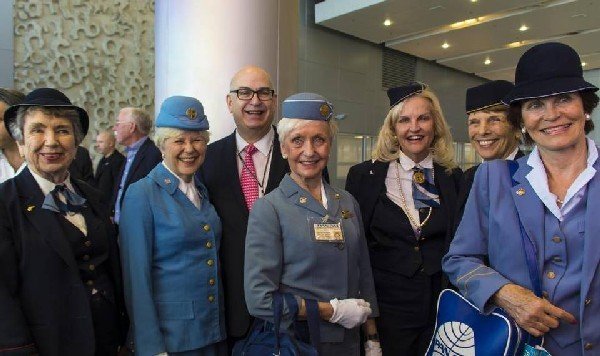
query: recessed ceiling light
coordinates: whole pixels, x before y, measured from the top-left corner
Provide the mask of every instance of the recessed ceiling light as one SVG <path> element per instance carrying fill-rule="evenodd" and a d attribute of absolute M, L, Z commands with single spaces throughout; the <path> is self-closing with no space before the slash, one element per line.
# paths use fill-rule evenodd
<path fill-rule="evenodd" d="M 450 45 L 446 42 L 444 42 L 441 47 L 444 49 L 446 49 L 450 47 Z"/>
<path fill-rule="evenodd" d="M 586 62 L 581 62 L 582 67 L 584 67 L 588 64 Z"/>
<path fill-rule="evenodd" d="M 516 42 L 512 42 L 508 44 L 507 45 L 508 48 L 516 48 L 521 46 L 524 45 L 524 41 L 514 41 Z"/>
<path fill-rule="evenodd" d="M 519 29 L 519 31 L 523 32 L 528 30 L 529 28 L 528 26 L 524 25 L 522 25 Z"/>
<path fill-rule="evenodd" d="M 490 58 L 489 57 L 485 59 L 484 64 L 486 65 L 490 65 L 492 62 Z"/>
<path fill-rule="evenodd" d="M 384 26 L 390 26 L 392 23 L 393 22 L 389 19 L 386 19 L 383 23 Z"/>
<path fill-rule="evenodd" d="M 479 0 L 469 0 L 473 3 L 474 3 L 478 1 Z"/>

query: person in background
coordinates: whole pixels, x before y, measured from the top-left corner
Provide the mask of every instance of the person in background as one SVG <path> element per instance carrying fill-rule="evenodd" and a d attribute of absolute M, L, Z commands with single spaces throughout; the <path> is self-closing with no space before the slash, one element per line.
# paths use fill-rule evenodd
<path fill-rule="evenodd" d="M 102 193 L 107 203 L 110 203 L 121 168 L 125 160 L 124 156 L 115 148 L 116 142 L 114 134 L 110 129 L 97 134 L 95 148 L 98 153 L 102 154 L 102 157 L 98 163 L 96 170 L 94 179 L 95 185 Z"/>
<path fill-rule="evenodd" d="M 564 44 L 551 42 L 533 46 L 522 55 L 516 69 L 514 89 L 503 99 L 510 106 L 508 119 L 515 126 L 522 127 L 525 143 L 536 145 L 530 154 L 515 161 L 497 160 L 483 163 L 477 171 L 462 221 L 443 263 L 444 270 L 463 296 L 483 312 L 488 313 L 496 306 L 503 308 L 531 337 L 543 337 L 543 347 L 552 355 L 598 355 L 600 347 L 600 304 L 598 300 L 600 293 L 600 240 L 597 235 L 600 227 L 596 206 L 600 200 L 600 186 L 598 149 L 594 141 L 585 137 L 594 127 L 590 114 L 598 104 L 597 87 L 584 80 L 581 61 L 575 50 Z M 531 346 L 541 345 L 533 339 L 526 337 Z"/>
<path fill-rule="evenodd" d="M 274 292 L 289 293 L 296 297 L 299 307 L 297 315 L 290 315 L 289 310 L 284 317 L 284 325 L 289 326 L 292 320 L 306 318 L 305 298 L 318 301 L 319 314 L 322 320 L 320 324 L 320 356 L 360 355 L 359 326 L 366 322 L 365 328 L 368 335 L 376 336 L 377 330 L 373 319 L 366 318 L 378 316 L 378 311 L 366 242 L 358 205 L 351 195 L 345 191 L 333 188 L 324 181 L 323 172 L 327 164 L 336 128 L 331 104 L 320 95 L 311 93 L 300 93 L 288 97 L 283 103 L 282 111 L 283 117 L 278 124 L 283 158 L 288 161 L 291 172 L 285 176 L 277 188 L 256 202 L 250 214 L 246 239 L 245 260 L 245 296 L 249 311 L 253 316 L 273 322 L 272 300 Z M 378 341 L 372 340 L 366 351 L 368 355 L 381 355 Z"/>
<path fill-rule="evenodd" d="M 88 149 L 82 146 L 78 146 L 77 149 L 75 158 L 69 167 L 69 173 L 74 179 L 78 179 L 84 181 L 89 184 L 93 186 L 94 184 L 94 178 L 93 167 L 92 163 Z"/>
<path fill-rule="evenodd" d="M 121 273 L 117 241 L 107 206 L 102 204 L 99 192 L 84 182 L 70 177 L 68 169 L 75 156 L 77 148 L 88 131 L 89 119 L 86 111 L 72 104 L 62 92 L 49 88 L 40 88 L 29 93 L 21 104 L 11 106 L 5 113 L 4 125 L 19 145 L 27 164 L 18 175 L 0 185 L 0 316 L 0 354 L 81 355 L 116 355 L 119 346 L 123 344 L 127 327 L 121 283 Z"/>
<path fill-rule="evenodd" d="M 346 188 L 358 201 L 364 224 L 366 237 L 368 242 L 376 292 L 380 313 L 377 323 L 383 355 L 424 355 L 432 335 L 435 321 L 438 294 L 447 283 L 441 270 L 441 260 L 447 250 L 452 237 L 458 187 L 462 173 L 455 163 L 451 135 L 436 95 L 423 83 L 413 83 L 406 86 L 393 88 L 388 91 L 391 107 L 383 123 L 373 155 L 373 159 L 352 167 L 347 177 Z"/>
<path fill-rule="evenodd" d="M 23 93 L 12 89 L 0 88 L 0 183 L 1 183 L 8 179 L 13 177 L 21 171 L 25 167 L 23 157 L 20 155 L 17 144 L 6 129 L 4 125 L 4 114 L 7 108 L 13 105 L 16 105 L 22 102 L 25 96 Z"/>
<path fill-rule="evenodd" d="M 289 168 L 286 161 L 281 157 L 280 146 L 278 136 L 272 125 L 277 105 L 277 99 L 270 76 L 264 69 L 254 66 L 246 66 L 238 71 L 231 80 L 230 91 L 226 96 L 226 102 L 237 128 L 232 134 L 209 145 L 206 156 L 206 161 L 199 171 L 198 176 L 208 189 L 211 201 L 222 221 L 223 227 L 223 239 L 220 254 L 223 271 L 223 279 L 225 294 L 225 308 L 229 353 L 237 341 L 245 337 L 250 328 L 253 319 L 248 312 L 244 299 L 244 248 L 249 211 L 256 200 L 276 188 Z"/>
<path fill-rule="evenodd" d="M 501 101 L 514 87 L 512 83 L 502 80 L 495 80 L 466 90 L 466 104 L 468 135 L 472 146 L 485 162 L 496 159 L 506 159 L 513 160 L 522 157 L 523 153 L 519 148 L 521 133 L 520 128 L 508 120 L 508 106 Z M 478 164 L 464 171 L 458 194 L 458 209 L 455 226 L 458 227 L 464 211 L 464 207 L 469 194 Z"/>
<path fill-rule="evenodd" d="M 221 224 L 216 212 L 209 200 L 207 189 L 193 176 L 204 161 L 209 135 L 209 124 L 202 105 L 195 97 L 173 96 L 164 100 L 156 121 L 155 138 L 164 158 L 146 177 L 131 185 L 125 194 L 120 225 L 120 241 L 122 249 L 123 271 L 127 306 L 130 313 L 137 355 L 216 356 L 225 345 L 217 343 L 225 339 L 225 323 L 218 253 L 221 237 Z"/>
<path fill-rule="evenodd" d="M 126 159 L 119 173 L 115 186 L 114 192 L 112 196 L 113 218 L 115 224 L 119 224 L 120 212 L 122 205 L 122 199 L 129 185 L 143 178 L 162 160 L 160 151 L 148 136 L 152 127 L 152 119 L 147 112 L 138 108 L 128 107 L 120 110 L 115 124 L 113 128 L 117 142 L 125 147 Z"/>

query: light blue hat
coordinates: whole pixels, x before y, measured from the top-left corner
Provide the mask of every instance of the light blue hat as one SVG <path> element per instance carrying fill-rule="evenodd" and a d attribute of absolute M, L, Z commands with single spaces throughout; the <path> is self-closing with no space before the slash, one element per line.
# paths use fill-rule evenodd
<path fill-rule="evenodd" d="M 203 106 L 196 98 L 183 96 L 171 96 L 163 101 L 160 111 L 156 120 L 156 127 L 166 127 L 179 129 L 189 131 L 204 131 L 209 129 L 209 123 L 205 114 Z"/>
<path fill-rule="evenodd" d="M 286 118 L 295 119 L 318 120 L 329 121 L 333 115 L 333 106 L 327 99 L 320 95 L 312 93 L 298 93 L 290 96 L 283 101 L 282 108 L 282 117 Z"/>

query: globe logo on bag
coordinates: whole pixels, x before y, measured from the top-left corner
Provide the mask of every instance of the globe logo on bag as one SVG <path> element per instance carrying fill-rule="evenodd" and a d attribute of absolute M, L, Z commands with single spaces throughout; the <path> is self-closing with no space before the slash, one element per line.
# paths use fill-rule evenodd
<path fill-rule="evenodd" d="M 455 321 L 451 321 L 443 324 L 438 328 L 434 340 L 434 347 L 432 355 L 453 356 L 475 356 L 475 345 L 474 330 L 469 325 Z"/>

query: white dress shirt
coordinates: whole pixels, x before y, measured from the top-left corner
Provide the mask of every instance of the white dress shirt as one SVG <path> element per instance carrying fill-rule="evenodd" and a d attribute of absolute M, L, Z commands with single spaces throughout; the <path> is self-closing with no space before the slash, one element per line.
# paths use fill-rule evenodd
<path fill-rule="evenodd" d="M 259 183 L 259 198 L 263 196 L 267 186 L 272 158 L 274 139 L 275 132 L 272 126 L 268 133 L 255 143 L 254 144 L 258 151 L 252 156 L 256 172 L 256 177 Z M 239 134 L 236 129 L 236 143 L 238 155 L 236 158 L 238 170 L 238 175 L 241 177 L 243 166 L 243 161 L 245 154 L 244 150 L 248 144 Z"/>
<path fill-rule="evenodd" d="M 70 212 L 65 215 L 65 217 L 68 221 L 76 227 L 87 237 L 87 226 L 84 218 L 81 213 Z M 55 188 L 56 184 L 40 176 L 32 170 L 29 170 L 42 191 L 43 194 L 46 195 L 50 193 Z M 67 178 L 62 183 L 72 192 L 76 192 L 70 180 L 70 176 L 71 175 L 67 174 Z M 64 203 L 66 203 L 66 199 L 62 193 L 58 193 L 60 200 Z"/>
<path fill-rule="evenodd" d="M 418 165 L 419 167 L 433 169 L 433 159 L 431 154 L 417 164 L 400 150 L 399 159 L 400 163 L 396 160 L 390 162 L 385 181 L 387 197 L 404 210 L 406 213 L 411 215 L 414 221 L 420 221 L 419 211 L 415 208 L 412 191 L 413 168 Z M 402 188 L 402 192 L 399 189 L 397 177 L 399 171 L 400 180 Z M 404 195 L 406 206 L 403 206 L 402 201 L 402 193 Z M 413 226 L 414 230 L 419 226 Z"/>
<path fill-rule="evenodd" d="M 549 191 L 548 180 L 545 168 L 536 145 L 528 158 L 527 163 L 533 169 L 525 176 L 540 199 L 552 214 L 561 221 L 568 212 L 581 201 L 585 195 L 587 187 L 587 183 L 594 177 L 596 171 L 593 165 L 598 158 L 598 150 L 593 140 L 587 138 L 588 155 L 587 160 L 587 166 L 579 175 L 567 190 L 563 205 L 559 207 L 556 200 L 557 196 Z"/>

